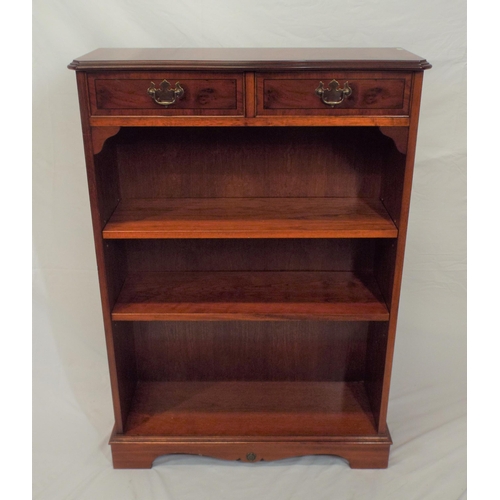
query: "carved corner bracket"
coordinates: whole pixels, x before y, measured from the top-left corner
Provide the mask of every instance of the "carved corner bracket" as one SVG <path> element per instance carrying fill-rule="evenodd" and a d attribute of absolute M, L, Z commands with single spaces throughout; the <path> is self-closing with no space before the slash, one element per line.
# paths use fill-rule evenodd
<path fill-rule="evenodd" d="M 105 141 L 109 138 L 115 136 L 119 132 L 121 127 L 117 126 L 110 127 L 92 127 L 91 131 L 92 137 L 93 153 L 96 154 L 100 153 L 102 151 Z"/>
<path fill-rule="evenodd" d="M 379 126 L 379 130 L 380 130 L 382 134 L 392 139 L 395 145 L 399 152 L 406 155 L 407 151 L 408 137 L 408 127 L 387 127 Z"/>

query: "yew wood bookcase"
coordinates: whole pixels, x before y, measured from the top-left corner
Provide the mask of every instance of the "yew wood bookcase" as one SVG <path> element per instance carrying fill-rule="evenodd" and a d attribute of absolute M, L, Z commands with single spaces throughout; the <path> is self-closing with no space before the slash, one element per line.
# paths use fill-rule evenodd
<path fill-rule="evenodd" d="M 69 66 L 76 71 L 103 314 L 116 424 L 110 441 L 115 468 L 148 468 L 159 455 L 185 453 L 251 462 L 314 454 L 332 454 L 345 458 L 353 468 L 387 468 L 391 441 L 386 421 L 423 74 L 428 61 L 401 49 L 99 49 L 73 61 Z"/>

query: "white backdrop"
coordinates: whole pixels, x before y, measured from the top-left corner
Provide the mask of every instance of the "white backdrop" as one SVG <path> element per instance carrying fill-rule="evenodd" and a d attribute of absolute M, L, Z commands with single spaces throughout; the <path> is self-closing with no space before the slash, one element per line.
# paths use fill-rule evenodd
<path fill-rule="evenodd" d="M 206 0 L 34 0 L 33 130 L 34 356 L 34 498 L 42 500 L 77 499 L 306 499 L 455 500 L 465 498 L 465 300 L 466 148 L 465 139 L 465 0 L 433 0 L 286 0 Z M 152 471 L 113 471 L 108 441 L 113 419 L 88 198 L 75 77 L 65 66 L 73 59 L 99 47 L 337 47 L 402 47 L 427 59 L 434 67 L 425 73 L 418 144 L 388 421 L 394 443 L 387 471 L 351 471 L 341 458 L 309 457 L 253 465 L 186 456 L 158 458 Z"/>

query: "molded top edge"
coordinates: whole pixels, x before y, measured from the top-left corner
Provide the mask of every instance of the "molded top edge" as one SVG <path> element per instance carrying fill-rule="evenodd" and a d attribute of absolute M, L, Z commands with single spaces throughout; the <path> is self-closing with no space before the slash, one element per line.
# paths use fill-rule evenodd
<path fill-rule="evenodd" d="M 112 48 L 95 50 L 74 60 L 67 68 L 81 71 L 104 70 L 155 70 L 168 69 L 253 70 L 344 69 L 361 70 L 394 70 L 421 71 L 432 67 L 425 59 L 400 48 L 152 48 L 120 49 Z"/>

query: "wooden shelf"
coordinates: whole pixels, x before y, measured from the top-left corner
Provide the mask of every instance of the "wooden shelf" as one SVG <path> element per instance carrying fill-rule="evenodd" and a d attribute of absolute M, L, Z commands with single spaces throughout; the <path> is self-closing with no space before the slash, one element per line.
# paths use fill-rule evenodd
<path fill-rule="evenodd" d="M 356 198 L 177 198 L 175 199 L 133 199 L 121 201 L 103 231 L 103 238 L 108 239 L 169 238 L 396 238 L 399 232 L 380 200 Z"/>
<path fill-rule="evenodd" d="M 185 320 L 279 320 L 294 319 L 384 321 L 389 320 L 389 312 L 373 277 L 356 275 L 350 272 L 185 272 L 143 273 L 131 275 L 127 278 L 112 312 L 112 319 L 119 321 Z"/>
<path fill-rule="evenodd" d="M 378 435 L 363 382 L 189 382 L 148 382 L 140 381 L 137 386 L 127 421 L 125 436 L 300 436 L 357 436 Z"/>

